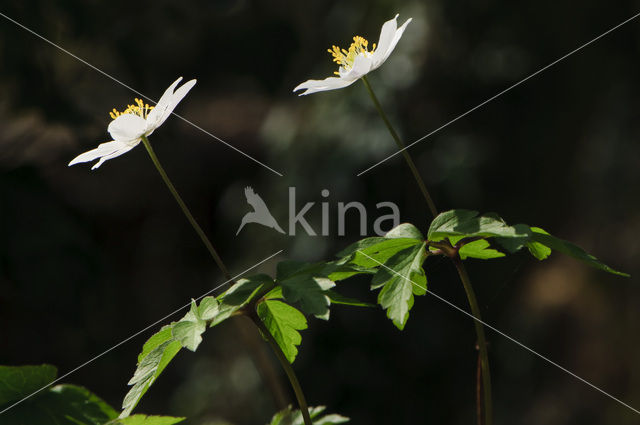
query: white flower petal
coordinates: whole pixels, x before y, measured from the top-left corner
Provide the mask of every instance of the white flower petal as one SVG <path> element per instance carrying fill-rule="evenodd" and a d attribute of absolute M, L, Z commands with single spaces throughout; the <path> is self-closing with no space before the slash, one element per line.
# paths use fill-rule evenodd
<path fill-rule="evenodd" d="M 92 166 L 91 170 L 94 170 L 101 166 L 105 161 L 109 160 L 124 154 L 134 148 L 139 142 L 132 144 L 123 144 L 122 148 L 110 154 L 104 156 L 100 158 L 100 160 L 93 166 Z"/>
<path fill-rule="evenodd" d="M 119 116 L 109 124 L 108 131 L 115 141 L 130 142 L 137 140 L 144 134 L 147 123 L 145 119 L 135 114 L 125 114 Z"/>
<path fill-rule="evenodd" d="M 137 145 L 138 143 L 129 144 L 121 141 L 111 141 L 99 145 L 98 147 L 82 154 L 73 159 L 68 165 L 70 166 L 81 163 L 92 161 L 96 159 L 101 158 L 100 162 L 91 169 L 97 168 L 104 161 L 120 155 L 128 151 Z"/>
<path fill-rule="evenodd" d="M 79 155 L 71 161 L 68 165 L 69 166 L 94 160 L 103 156 L 114 152 L 123 147 L 124 143 L 115 141 L 111 141 L 99 145 L 98 147 L 92 150 L 83 153 Z"/>
<path fill-rule="evenodd" d="M 373 62 L 371 57 L 368 57 L 360 53 L 355 59 L 352 68 L 348 74 L 345 74 L 343 78 L 351 78 L 355 80 L 370 72 L 372 69 Z"/>
<path fill-rule="evenodd" d="M 397 14 L 392 20 L 387 21 L 383 24 L 378 42 L 377 42 L 375 51 L 373 54 L 373 61 L 376 68 L 383 62 L 382 58 L 386 53 L 393 40 L 397 27 L 397 19 L 399 15 Z"/>
<path fill-rule="evenodd" d="M 171 114 L 175 108 L 196 83 L 195 79 L 188 81 L 175 91 L 177 84 L 183 79 L 180 77 L 167 89 L 153 110 L 149 114 L 147 117 L 147 124 L 145 133 L 149 134 L 163 124 Z"/>
<path fill-rule="evenodd" d="M 341 77 L 342 78 L 334 77 L 329 77 L 323 80 L 309 80 L 298 85 L 293 91 L 295 92 L 299 90 L 305 89 L 307 90 L 299 94 L 301 96 L 323 91 L 333 90 L 345 87 L 350 85 L 358 79 L 352 79 Z"/>
<path fill-rule="evenodd" d="M 380 39 L 372 58 L 373 63 L 372 65 L 372 69 L 376 69 L 382 65 L 388 58 L 395 48 L 398 42 L 402 36 L 407 26 L 412 20 L 412 18 L 407 19 L 403 25 L 399 28 L 397 28 L 397 22 L 396 22 L 398 15 L 391 20 L 384 23 L 381 32 Z"/>

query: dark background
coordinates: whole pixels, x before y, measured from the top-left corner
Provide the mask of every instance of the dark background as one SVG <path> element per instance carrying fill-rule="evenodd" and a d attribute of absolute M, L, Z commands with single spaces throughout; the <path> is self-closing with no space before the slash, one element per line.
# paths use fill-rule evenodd
<path fill-rule="evenodd" d="M 1 11 L 156 100 L 178 75 L 199 80 L 177 112 L 285 175 L 277 176 L 179 120 L 170 118 L 151 138 L 169 174 L 235 274 L 283 248 L 285 252 L 256 270 L 273 274 L 276 260 L 288 258 L 313 261 L 326 259 L 359 237 L 352 221 L 348 235 L 337 238 L 334 220 L 331 237 L 285 236 L 253 224 L 234 236 L 242 216 L 248 211 L 243 186 L 253 185 L 283 226 L 288 217 L 287 188 L 295 185 L 299 202 L 315 201 L 311 223 L 319 229 L 321 189 L 330 189 L 331 220 L 335 219 L 337 202 L 361 201 L 376 218 L 375 203 L 390 200 L 400 205 L 402 217 L 426 231 L 430 217 L 400 156 L 359 177 L 354 175 L 395 151 L 360 82 L 346 89 L 298 98 L 290 90 L 305 79 L 326 77 L 335 70 L 326 51 L 333 43 L 347 48 L 353 34 L 377 41 L 381 24 L 396 14 L 414 19 L 390 60 L 369 78 L 405 141 L 413 141 L 640 11 L 638 2 L 474 1 L 190 1 L 119 2 L 43 1 L 4 1 Z M 440 209 L 465 208 L 498 212 L 509 221 L 537 225 L 579 244 L 615 268 L 632 273 L 632 279 L 614 277 L 557 254 L 541 263 L 523 254 L 490 262 L 470 261 L 468 266 L 486 321 L 633 406 L 640 407 L 639 257 L 640 109 L 639 21 L 633 21 L 410 149 Z M 69 160 L 107 139 L 108 111 L 131 103 L 134 94 L 1 17 L 0 34 L 0 365 L 54 363 L 63 374 L 224 281 L 167 191 L 141 146 L 91 172 L 89 164 L 67 168 Z M 329 323 L 310 318 L 295 366 L 310 402 L 351 417 L 354 424 L 475 423 L 475 337 L 471 320 L 430 296 L 418 297 L 404 332 L 398 331 L 381 311 L 333 307 Z M 224 324 L 207 332 L 198 353 L 182 352 L 141 402 L 138 412 L 189 416 L 188 424 L 264 424 L 276 409 L 233 325 Z M 637 423 L 639 416 L 489 330 L 496 424 Z M 89 387 L 117 408 L 120 404 L 148 331 L 64 380 Z M 425 265 L 431 290 L 460 306 L 469 308 L 451 263 L 430 259 Z M 353 279 L 340 284 L 342 292 L 374 302 L 366 280 Z"/>

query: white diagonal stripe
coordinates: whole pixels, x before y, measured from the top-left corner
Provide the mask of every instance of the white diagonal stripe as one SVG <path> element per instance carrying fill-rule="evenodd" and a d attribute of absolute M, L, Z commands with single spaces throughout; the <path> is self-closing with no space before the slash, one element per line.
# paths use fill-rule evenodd
<path fill-rule="evenodd" d="M 134 338 L 179 312 L 190 306 L 191 302 L 177 309 L 132 335 L 123 340 L 77 367 L 54 380 L 50 383 L 0 411 L 0 415 L 39 393 L 86 366 L 110 352 Z M 194 300 L 197 301 L 212 293 L 214 291 L 235 280 L 249 271 L 281 253 L 284 250 L 280 250 L 250 267 L 235 276 L 203 294 Z"/>
<path fill-rule="evenodd" d="M 67 50 L 31 29 L 1 12 L 0 13 L 1 16 L 28 32 L 37 37 L 99 73 L 124 87 L 130 91 L 147 100 L 156 105 L 157 101 L 147 96 L 90 63 Z M 258 160 L 215 135 L 187 119 L 172 111 L 173 115 L 200 131 L 258 164 L 281 177 L 284 175 Z"/>
<path fill-rule="evenodd" d="M 640 12 L 620 23 L 561 57 L 536 71 L 528 76 L 474 107 L 420 138 L 385 158 L 356 175 L 361 176 L 374 168 L 399 154 L 418 143 L 422 141 L 466 116 L 525 82 L 560 62 L 624 25 L 640 16 Z"/>
<path fill-rule="evenodd" d="M 490 325 L 470 313 L 422 286 L 414 282 L 406 276 L 404 276 L 363 252 L 359 250 L 357 251 L 380 265 L 394 274 L 404 279 L 429 294 L 435 297 L 449 306 L 480 323 L 487 328 L 492 330 L 524 349 L 582 382 L 587 385 L 634 412 L 640 415 L 640 411 L 610 394 L 588 381 L 541 354 L 530 348 L 524 344 L 505 333 Z"/>

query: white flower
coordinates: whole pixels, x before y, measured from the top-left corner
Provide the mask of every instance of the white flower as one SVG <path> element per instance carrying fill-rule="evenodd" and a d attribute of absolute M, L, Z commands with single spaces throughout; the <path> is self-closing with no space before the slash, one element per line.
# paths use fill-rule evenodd
<path fill-rule="evenodd" d="M 154 108 L 146 104 L 139 99 L 135 99 L 135 105 L 128 105 L 124 112 L 119 112 L 115 109 L 110 114 L 113 119 L 108 127 L 108 131 L 114 140 L 101 144 L 96 148 L 80 155 L 73 159 L 68 165 L 92 161 L 99 158 L 99 160 L 91 169 L 96 169 L 106 161 L 121 155 L 132 149 L 140 143 L 142 138 L 150 135 L 156 129 L 162 125 L 179 103 L 196 83 L 196 79 L 188 81 L 176 90 L 176 88 L 182 79 L 180 76 L 165 92 Z"/>
<path fill-rule="evenodd" d="M 334 73 L 339 77 L 329 77 L 323 80 L 309 80 L 297 86 L 293 91 L 307 89 L 299 95 L 306 95 L 318 92 L 337 89 L 349 86 L 362 77 L 381 66 L 391 54 L 406 28 L 412 19 L 408 19 L 401 27 L 397 27 L 398 14 L 394 18 L 384 23 L 382 27 L 378 44 L 373 44 L 371 52 L 368 48 L 368 40 L 355 35 L 354 41 L 347 50 L 334 46 L 328 50 L 333 57 L 333 61 L 340 65 L 339 71 Z"/>

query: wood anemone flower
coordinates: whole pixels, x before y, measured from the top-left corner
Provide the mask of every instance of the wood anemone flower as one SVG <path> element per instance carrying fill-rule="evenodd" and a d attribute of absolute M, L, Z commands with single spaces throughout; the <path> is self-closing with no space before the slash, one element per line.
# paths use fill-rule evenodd
<path fill-rule="evenodd" d="M 334 46 L 328 50 L 333 57 L 333 61 L 340 65 L 339 70 L 335 72 L 336 77 L 329 77 L 323 80 L 308 80 L 294 88 L 294 92 L 304 89 L 307 89 L 299 95 L 306 95 L 318 92 L 339 89 L 350 85 L 370 72 L 378 68 L 387 60 L 405 31 L 406 26 L 412 21 L 410 17 L 401 27 L 397 27 L 398 14 L 394 18 L 384 23 L 382 27 L 378 43 L 373 45 L 371 50 L 368 50 L 368 41 L 362 37 L 356 35 L 348 50 Z"/>
<path fill-rule="evenodd" d="M 91 169 L 93 170 L 99 167 L 106 161 L 122 155 L 132 149 L 140 143 L 142 138 L 150 135 L 169 117 L 175 108 L 197 82 L 194 78 L 175 90 L 183 77 L 180 77 L 165 91 L 155 107 L 150 106 L 139 99 L 135 99 L 135 104 L 129 105 L 123 112 L 119 112 L 115 109 L 109 114 L 113 120 L 108 126 L 108 132 L 114 140 L 101 144 L 96 148 L 79 155 L 68 164 L 68 166 L 100 159 Z"/>

